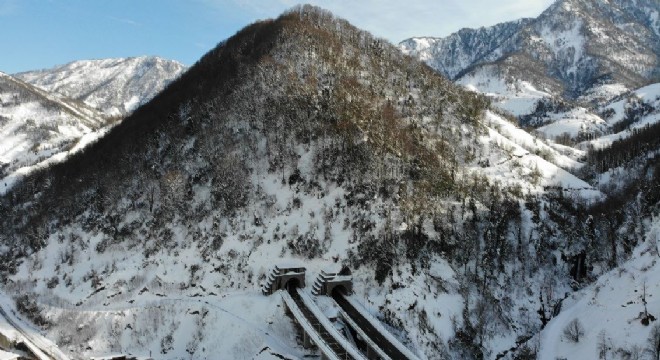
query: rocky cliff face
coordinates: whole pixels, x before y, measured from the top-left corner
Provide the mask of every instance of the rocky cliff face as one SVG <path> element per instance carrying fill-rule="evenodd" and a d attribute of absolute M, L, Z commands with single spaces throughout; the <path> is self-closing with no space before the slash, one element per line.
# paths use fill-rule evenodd
<path fill-rule="evenodd" d="M 512 51 L 510 39 L 518 33 L 532 20 L 530 18 L 501 24 L 487 28 L 471 29 L 463 29 L 445 38 L 424 37 L 407 39 L 398 44 L 404 53 L 419 58 L 444 75 L 453 79 L 474 64 L 495 61 L 508 52 Z"/>
<path fill-rule="evenodd" d="M 462 30 L 444 39 L 420 38 L 409 39 L 399 44 L 403 51 L 422 59 L 434 68 L 449 77 L 455 79 L 486 63 L 498 63 L 514 54 L 522 54 L 536 60 L 541 71 L 564 84 L 563 95 L 574 98 L 599 85 L 617 83 L 632 88 L 638 87 L 657 77 L 660 63 L 658 24 L 659 4 L 651 0 L 628 1 L 586 0 L 563 0 L 555 3 L 537 18 L 502 24 L 490 28 L 475 30 Z"/>

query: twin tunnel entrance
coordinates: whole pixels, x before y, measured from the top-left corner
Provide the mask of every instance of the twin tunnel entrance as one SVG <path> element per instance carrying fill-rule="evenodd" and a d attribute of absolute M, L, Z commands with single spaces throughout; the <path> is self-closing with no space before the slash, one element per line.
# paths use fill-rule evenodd
<path fill-rule="evenodd" d="M 268 295 L 272 294 L 278 290 L 283 289 L 290 291 L 296 288 L 302 288 L 306 286 L 305 281 L 305 276 L 306 268 L 299 266 L 275 266 L 268 275 L 262 287 L 262 291 L 264 295 Z M 352 277 L 348 268 L 344 268 L 339 271 L 325 270 L 320 272 L 313 285 L 312 292 L 313 295 L 322 295 L 333 296 L 335 293 L 347 295 L 352 293 Z"/>
<path fill-rule="evenodd" d="M 327 292 L 328 290 L 328 295 L 332 297 L 349 295 L 350 292 L 347 287 L 343 284 L 332 284 L 328 286 Z M 297 278 L 291 278 L 285 282 L 282 288 L 290 292 L 295 290 L 295 289 L 304 287 L 304 283 Z"/>
<path fill-rule="evenodd" d="M 334 298 L 342 296 L 345 296 L 350 294 L 349 288 L 343 283 L 330 283 L 325 286 L 326 288 L 325 294 L 329 296 Z M 291 277 L 282 285 L 281 289 L 287 290 L 290 293 L 294 291 L 298 288 L 303 288 L 305 282 L 296 277 Z"/>
<path fill-rule="evenodd" d="M 339 271 L 325 270 L 319 273 L 312 286 L 311 293 L 316 296 L 325 295 L 333 298 L 340 310 L 339 316 L 344 332 L 344 337 L 352 343 L 356 350 L 360 352 L 368 359 L 388 358 L 393 359 L 417 359 L 403 345 L 392 341 L 392 337 L 381 334 L 382 329 L 372 324 L 374 320 L 358 309 L 349 296 L 352 292 L 352 277 L 348 269 L 344 268 Z M 318 312 L 311 311 L 310 299 L 303 301 L 307 295 L 297 289 L 305 287 L 305 268 L 298 266 L 276 266 L 268 275 L 262 289 L 264 295 L 269 295 L 281 290 L 286 290 L 288 298 L 292 301 L 303 315 L 302 316 L 313 322 L 313 328 L 318 330 L 326 345 L 332 347 L 336 354 L 346 354 L 347 350 L 334 341 L 326 328 L 317 321 Z M 306 345 L 312 337 L 303 331 L 303 336 Z"/>

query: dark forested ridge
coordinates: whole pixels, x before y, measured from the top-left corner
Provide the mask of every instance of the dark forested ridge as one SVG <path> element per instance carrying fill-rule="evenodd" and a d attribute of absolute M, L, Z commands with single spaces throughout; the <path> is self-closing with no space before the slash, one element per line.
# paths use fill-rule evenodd
<path fill-rule="evenodd" d="M 488 98 L 459 88 L 422 63 L 400 53 L 394 46 L 354 27 L 326 11 L 302 5 L 276 19 L 251 24 L 207 54 L 178 79 L 98 141 L 69 160 L 31 175 L 0 200 L 0 272 L 8 288 L 25 290 L 38 298 L 53 293 L 64 299 L 82 288 L 110 300 L 113 284 L 127 293 L 148 291 L 147 286 L 126 275 L 139 271 L 128 267 L 134 261 L 180 293 L 196 291 L 206 278 L 220 291 L 257 287 L 267 271 L 260 265 L 281 258 L 339 262 L 354 269 L 358 290 L 373 287 L 401 302 L 387 300 L 378 304 L 387 323 L 415 335 L 410 341 L 429 358 L 493 358 L 506 347 L 510 356 L 531 356 L 538 350 L 533 342 L 526 343 L 546 325 L 566 293 L 586 285 L 627 258 L 643 233 L 642 219 L 657 205 L 657 196 L 644 203 L 632 201 L 644 188 L 623 197 L 603 197 L 618 204 L 578 199 L 561 186 L 543 191 L 500 183 L 486 175 L 491 158 L 501 162 L 516 161 L 515 156 L 482 140 L 491 132 L 484 119 L 489 107 Z M 187 279 L 169 280 L 183 253 L 193 248 L 197 262 L 186 264 Z M 599 171 L 620 145 L 593 155 L 584 174 Z M 459 310 L 433 310 L 440 296 L 455 296 L 465 301 Z M 658 147 L 653 138 L 637 134 L 634 141 L 642 146 Z M 656 182 L 659 168 L 649 161 L 644 177 Z M 455 277 L 446 281 L 434 268 L 446 263 Z M 64 327 L 76 328 L 65 314 L 56 319 Z M 56 261 L 46 261 L 45 250 L 57 249 Z M 162 346 L 164 355 L 168 350 L 166 338 L 153 340 Z M 450 325 L 442 332 L 433 327 L 444 320 Z M 642 154 L 637 152 L 614 165 L 619 166 Z M 633 229 L 625 239 L 618 236 L 621 228 Z M 72 269 L 94 267 L 80 276 Z M 395 297 L 407 288 L 416 295 Z M 202 349 L 192 346 L 186 350 L 191 356 Z M 75 338 L 67 340 L 69 346 L 81 346 Z"/>

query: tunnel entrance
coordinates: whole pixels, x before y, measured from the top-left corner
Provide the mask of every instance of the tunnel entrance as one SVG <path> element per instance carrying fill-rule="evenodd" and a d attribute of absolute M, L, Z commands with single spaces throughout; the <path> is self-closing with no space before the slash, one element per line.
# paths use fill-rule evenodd
<path fill-rule="evenodd" d="M 350 293 L 349 292 L 345 285 L 341 284 L 336 284 L 329 289 L 330 291 L 331 296 L 335 297 L 336 296 L 347 295 Z"/>
<path fill-rule="evenodd" d="M 295 288 L 301 288 L 305 287 L 305 268 L 300 266 L 275 266 L 268 275 L 262 287 L 262 291 L 264 295 L 269 295 L 281 289 L 290 290 L 295 290 Z"/>
<path fill-rule="evenodd" d="M 342 294 L 348 295 L 352 293 L 352 277 L 350 274 L 350 270 L 347 266 L 340 269 L 322 270 L 317 277 L 313 285 L 312 292 L 313 295 L 319 295 L 334 296 L 334 289 L 339 288 Z"/>
<path fill-rule="evenodd" d="M 301 287 L 301 283 L 299 279 L 295 278 L 291 278 L 285 283 L 284 288 L 290 292 L 294 291 L 296 289 Z"/>

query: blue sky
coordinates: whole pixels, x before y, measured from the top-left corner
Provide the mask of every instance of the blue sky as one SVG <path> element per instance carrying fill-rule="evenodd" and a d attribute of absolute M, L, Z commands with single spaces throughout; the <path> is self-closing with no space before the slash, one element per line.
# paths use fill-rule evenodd
<path fill-rule="evenodd" d="M 311 3 L 325 8 L 380 37 L 396 42 L 412 36 L 445 36 L 463 27 L 489 26 L 502 21 L 539 15 L 553 0 L 375 0 L 310 0 L 306 1 L 286 0 L 0 0 L 0 48 L 3 54 L 0 58 L 0 71 L 9 73 L 50 67 L 76 60 L 147 55 L 157 55 L 190 65 L 219 42 L 232 35 L 244 26 L 256 20 L 275 17 L 285 10 L 299 3 Z"/>

